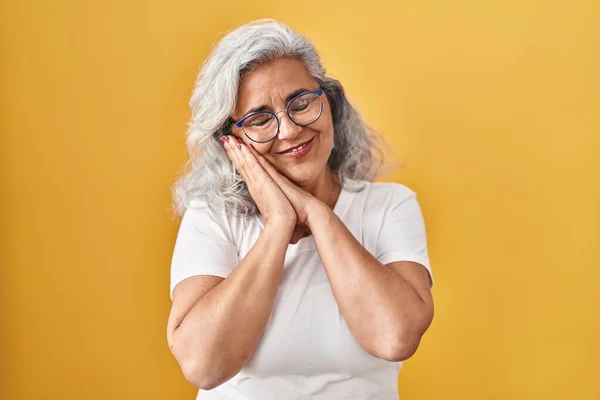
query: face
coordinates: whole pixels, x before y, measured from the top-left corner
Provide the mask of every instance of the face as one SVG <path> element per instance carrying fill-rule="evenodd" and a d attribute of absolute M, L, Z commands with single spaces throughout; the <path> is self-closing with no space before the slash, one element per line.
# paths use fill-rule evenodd
<path fill-rule="evenodd" d="M 319 89 L 319 82 L 308 73 L 302 62 L 295 59 L 280 59 L 256 68 L 244 76 L 240 84 L 237 104 L 233 116 L 234 121 L 238 121 L 250 114 L 250 110 L 260 109 L 275 112 L 280 120 L 279 134 L 272 141 L 265 143 L 255 143 L 244 134 L 244 130 L 234 125 L 231 132 L 247 145 L 251 146 L 281 173 L 300 186 L 311 186 L 329 172 L 327 161 L 330 155 L 333 142 L 333 124 L 329 102 L 325 94 L 321 95 L 323 109 L 320 117 L 308 126 L 298 126 L 291 120 L 285 111 L 291 98 L 300 93 Z M 308 142 L 305 149 L 298 152 L 289 151 Z"/>

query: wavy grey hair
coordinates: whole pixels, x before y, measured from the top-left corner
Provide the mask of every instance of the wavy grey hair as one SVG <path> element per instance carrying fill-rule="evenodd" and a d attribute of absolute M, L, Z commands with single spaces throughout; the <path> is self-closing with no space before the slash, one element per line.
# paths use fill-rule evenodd
<path fill-rule="evenodd" d="M 228 212 L 250 215 L 257 212 L 257 208 L 249 193 L 247 186 L 221 147 L 217 137 L 227 132 L 231 124 L 231 116 L 235 108 L 240 80 L 248 72 L 261 65 L 283 57 L 292 57 L 302 61 L 309 73 L 316 78 L 330 102 L 334 129 L 334 148 L 328 160 L 332 172 L 342 179 L 346 178 L 355 181 L 374 179 L 383 161 L 381 148 L 386 145 L 382 138 L 368 127 L 346 98 L 342 85 L 336 80 L 326 76 L 320 58 L 311 42 L 288 27 L 273 20 L 259 20 L 242 26 L 230 32 L 217 44 L 199 72 L 190 101 L 191 117 L 187 134 L 187 145 L 190 158 L 182 176 L 173 187 L 175 213 L 181 215 L 196 200 L 203 198 L 211 208 L 224 209 Z"/>

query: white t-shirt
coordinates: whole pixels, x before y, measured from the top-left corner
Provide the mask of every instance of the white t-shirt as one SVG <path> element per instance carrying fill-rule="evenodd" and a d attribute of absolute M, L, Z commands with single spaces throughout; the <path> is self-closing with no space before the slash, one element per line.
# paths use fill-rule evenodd
<path fill-rule="evenodd" d="M 335 300 L 313 238 L 309 236 L 288 247 L 280 284 L 272 312 L 264 333 L 251 359 L 235 377 L 213 390 L 203 392 L 197 396 L 202 400 L 313 400 L 360 399 L 397 400 L 397 375 L 402 363 L 389 362 L 370 355 L 355 340 L 344 319 Z M 363 191 L 353 192 L 344 187 L 333 210 L 361 244 L 384 265 L 391 262 L 406 260 L 421 263 L 431 274 L 427 247 L 424 220 L 414 192 L 402 184 L 361 182 L 365 185 Z M 199 201 L 186 210 L 181 223 L 173 255 L 171 274 L 171 294 L 176 284 L 189 277 L 199 275 L 212 275 L 226 278 L 250 250 L 258 238 L 264 225 L 263 216 L 238 217 L 210 211 L 204 202 Z"/>

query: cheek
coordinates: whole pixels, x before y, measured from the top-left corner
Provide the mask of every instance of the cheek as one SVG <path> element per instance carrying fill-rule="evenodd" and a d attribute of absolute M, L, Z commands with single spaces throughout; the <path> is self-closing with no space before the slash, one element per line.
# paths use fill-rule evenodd
<path fill-rule="evenodd" d="M 331 109 L 328 103 L 326 103 L 321 116 L 317 122 L 320 130 L 325 134 L 333 134 L 333 123 Z"/>
<path fill-rule="evenodd" d="M 264 156 L 268 153 L 272 145 L 273 141 L 265 143 L 256 143 L 247 138 L 245 135 L 242 135 L 241 139 L 245 145 L 249 147 L 253 147 L 258 153 Z"/>
<path fill-rule="evenodd" d="M 317 125 L 313 128 L 319 131 L 323 139 L 328 139 L 333 138 L 334 129 L 333 124 L 333 122 L 330 115 L 323 115 L 319 120 Z"/>

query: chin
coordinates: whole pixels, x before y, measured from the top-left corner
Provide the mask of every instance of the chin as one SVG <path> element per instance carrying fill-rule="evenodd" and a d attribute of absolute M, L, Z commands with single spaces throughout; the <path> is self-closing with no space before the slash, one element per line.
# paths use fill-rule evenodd
<path fill-rule="evenodd" d="M 327 164 L 318 163 L 315 159 L 315 161 L 309 162 L 304 165 L 285 166 L 280 169 L 280 173 L 298 186 L 309 186 L 315 183 L 324 170 Z"/>
<path fill-rule="evenodd" d="M 282 174 L 291 181 L 297 185 L 302 186 L 311 183 L 315 181 L 318 175 L 309 171 L 295 171 L 295 173 L 290 173 L 287 171 L 283 171 Z"/>

